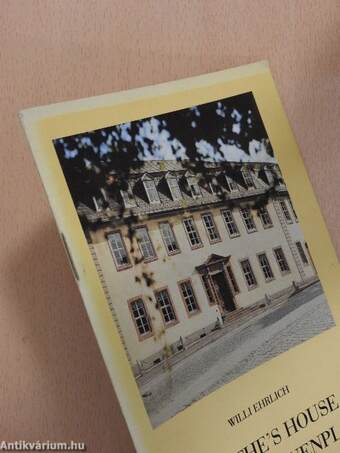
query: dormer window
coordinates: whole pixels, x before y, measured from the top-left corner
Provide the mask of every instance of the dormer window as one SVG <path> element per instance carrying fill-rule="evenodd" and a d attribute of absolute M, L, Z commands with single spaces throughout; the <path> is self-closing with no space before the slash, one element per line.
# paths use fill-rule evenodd
<path fill-rule="evenodd" d="M 242 173 L 244 182 L 247 189 L 256 187 L 255 186 L 254 183 L 253 176 L 249 170 L 242 170 Z"/>
<path fill-rule="evenodd" d="M 214 183 L 213 182 L 209 182 L 209 187 L 211 194 L 216 194 L 216 188 Z"/>
<path fill-rule="evenodd" d="M 274 182 L 274 177 L 273 172 L 270 168 L 266 167 L 265 167 L 264 171 L 269 185 L 272 185 Z"/>
<path fill-rule="evenodd" d="M 174 176 L 169 174 L 169 175 L 166 176 L 166 178 L 168 185 L 172 198 L 174 201 L 182 199 L 182 194 L 180 189 L 179 186 L 177 178 Z"/>
<path fill-rule="evenodd" d="M 130 185 L 129 184 L 126 190 L 120 190 L 121 195 L 125 208 L 129 208 L 136 207 L 136 202 Z"/>
<path fill-rule="evenodd" d="M 155 183 L 152 179 L 144 179 L 143 182 L 144 187 L 150 204 L 159 204 L 160 202 L 159 194 L 158 193 Z"/>
<path fill-rule="evenodd" d="M 275 170 L 276 175 L 278 179 L 278 182 L 280 186 L 285 186 L 285 182 L 284 182 L 280 168 L 277 166 L 276 165 L 274 172 Z"/>
<path fill-rule="evenodd" d="M 93 196 L 92 198 L 96 212 L 99 212 L 103 210 L 107 204 L 108 201 L 106 192 L 104 188 L 100 188 L 101 196 Z"/>
<path fill-rule="evenodd" d="M 219 190 L 219 184 L 217 179 L 214 175 L 214 177 L 212 177 L 208 183 L 209 189 L 211 194 L 216 195 L 214 194 L 218 194 Z"/>
<path fill-rule="evenodd" d="M 96 212 L 98 212 L 102 211 L 103 207 L 103 201 L 101 199 L 94 196 L 92 198 L 93 202 Z"/>
<path fill-rule="evenodd" d="M 226 175 L 225 176 L 226 182 L 228 190 L 231 191 L 236 191 L 238 190 L 238 186 L 237 184 L 230 176 Z"/>
<path fill-rule="evenodd" d="M 198 183 L 196 177 L 191 176 L 187 178 L 189 189 L 193 198 L 197 198 L 202 196 L 202 194 Z"/>

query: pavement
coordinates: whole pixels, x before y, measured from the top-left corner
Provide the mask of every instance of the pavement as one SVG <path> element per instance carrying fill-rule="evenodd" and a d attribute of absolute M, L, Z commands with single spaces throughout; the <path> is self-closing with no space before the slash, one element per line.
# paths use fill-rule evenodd
<path fill-rule="evenodd" d="M 149 395 L 143 398 L 146 409 L 150 417 L 152 425 L 156 427 L 187 407 L 218 388 L 257 366 L 274 357 L 334 326 L 334 322 L 320 284 L 316 283 L 294 295 L 274 310 L 265 313 L 261 316 L 257 316 L 255 320 L 226 334 L 193 353 L 170 368 L 154 376 L 146 382 L 140 385 L 141 394 Z"/>

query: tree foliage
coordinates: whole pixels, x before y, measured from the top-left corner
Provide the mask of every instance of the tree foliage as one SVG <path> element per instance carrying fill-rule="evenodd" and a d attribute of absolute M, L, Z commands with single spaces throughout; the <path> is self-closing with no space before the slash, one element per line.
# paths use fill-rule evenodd
<path fill-rule="evenodd" d="M 252 93 L 246 93 L 234 97 L 152 117 L 67 137 L 59 138 L 54 141 L 55 148 L 76 207 L 81 202 L 87 203 L 92 196 L 98 196 L 101 188 L 109 188 L 111 192 L 125 188 L 127 179 L 131 170 L 140 167 L 145 159 L 153 159 L 171 158 L 184 160 L 195 173 L 204 172 L 204 160 L 224 161 L 223 145 L 233 145 L 246 154 L 250 154 L 250 146 L 253 141 L 260 143 L 266 147 L 268 155 L 273 155 L 271 146 Z"/>

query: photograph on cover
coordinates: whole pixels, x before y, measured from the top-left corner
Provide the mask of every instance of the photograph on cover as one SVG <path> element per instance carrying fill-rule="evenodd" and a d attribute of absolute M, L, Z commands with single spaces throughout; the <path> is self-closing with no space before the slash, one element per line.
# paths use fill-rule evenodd
<path fill-rule="evenodd" d="M 156 427 L 210 393 L 252 369 L 333 326 L 333 320 L 295 210 L 252 93 L 248 92 L 221 100 L 72 136 L 55 138 L 54 145 L 108 303 L 152 425 Z"/>

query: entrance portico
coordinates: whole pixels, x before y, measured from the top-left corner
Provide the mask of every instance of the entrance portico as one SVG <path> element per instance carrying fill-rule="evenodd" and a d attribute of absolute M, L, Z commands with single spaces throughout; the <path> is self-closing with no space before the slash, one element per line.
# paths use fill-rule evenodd
<path fill-rule="evenodd" d="M 235 303 L 232 282 L 230 282 L 230 270 L 228 273 L 228 269 L 230 258 L 230 256 L 223 256 L 215 254 L 211 254 L 205 262 L 195 268 L 200 274 L 208 296 L 211 305 L 215 303 L 219 305 L 222 315 L 236 310 L 236 305 Z"/>

